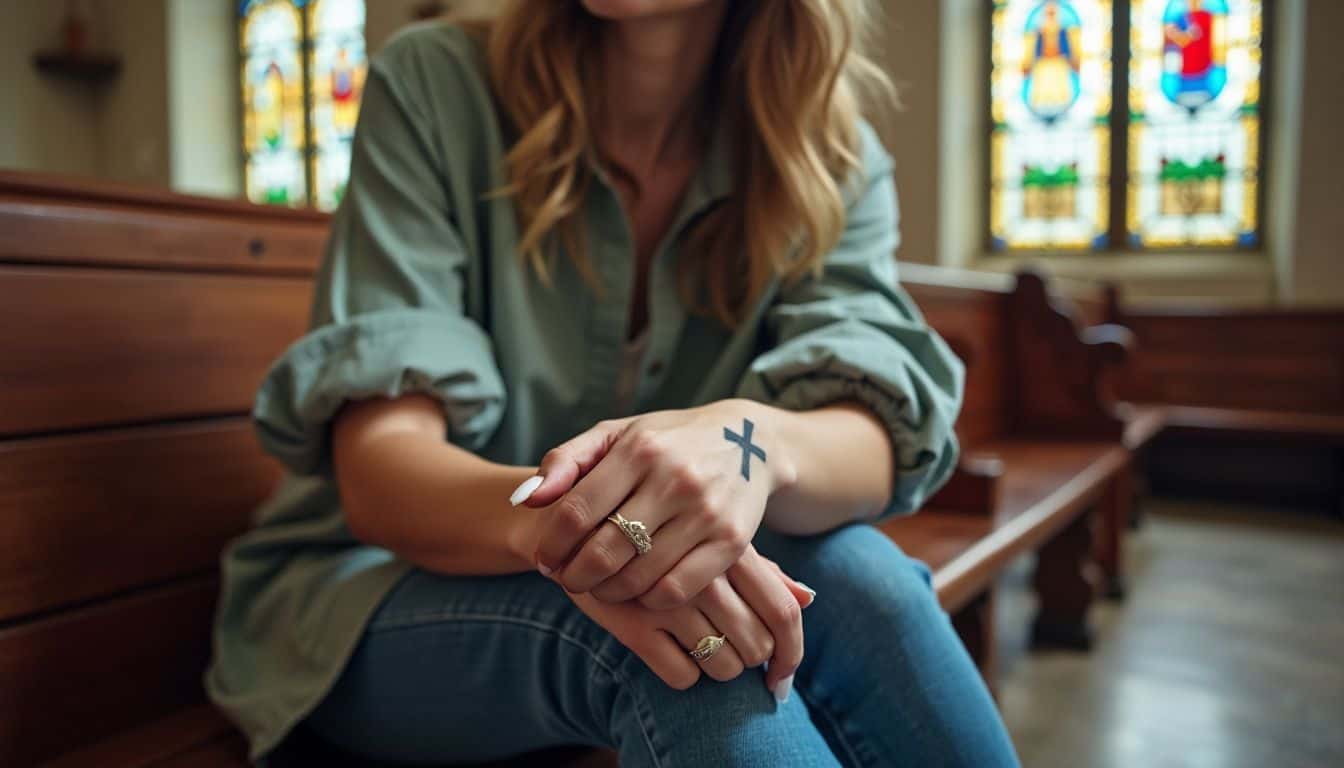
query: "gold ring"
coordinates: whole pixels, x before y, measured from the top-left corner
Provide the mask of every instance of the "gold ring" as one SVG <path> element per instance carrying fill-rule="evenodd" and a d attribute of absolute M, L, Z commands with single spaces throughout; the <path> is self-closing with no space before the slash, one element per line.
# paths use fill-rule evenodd
<path fill-rule="evenodd" d="M 726 637 L 722 635 L 711 635 L 701 638 L 695 649 L 688 652 L 692 658 L 699 662 L 703 662 L 713 656 L 726 642 Z"/>
<path fill-rule="evenodd" d="M 652 549 L 652 541 L 646 527 L 642 522 L 625 519 L 619 512 L 613 512 L 606 518 L 616 525 L 629 540 L 639 555 L 646 554 Z"/>

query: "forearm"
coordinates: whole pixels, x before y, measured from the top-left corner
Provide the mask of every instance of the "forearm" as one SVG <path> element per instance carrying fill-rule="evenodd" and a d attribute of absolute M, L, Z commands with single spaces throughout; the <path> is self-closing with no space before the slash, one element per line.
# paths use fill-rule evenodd
<path fill-rule="evenodd" d="M 774 530 L 799 535 L 819 533 L 856 520 L 871 518 L 881 511 L 893 492 L 894 450 L 885 426 L 871 410 L 858 403 L 842 402 L 809 411 L 792 411 L 759 404 L 772 425 L 777 450 L 793 465 L 795 481 L 773 493 L 767 505 L 763 524 Z"/>
<path fill-rule="evenodd" d="M 358 539 L 390 550 L 428 570 L 451 574 L 499 574 L 534 570 L 532 561 L 535 509 L 509 506 L 508 495 L 521 481 L 535 472 L 535 467 L 515 467 L 489 462 L 432 434 L 402 431 L 352 438 L 340 447 L 337 476 L 347 523 Z"/>

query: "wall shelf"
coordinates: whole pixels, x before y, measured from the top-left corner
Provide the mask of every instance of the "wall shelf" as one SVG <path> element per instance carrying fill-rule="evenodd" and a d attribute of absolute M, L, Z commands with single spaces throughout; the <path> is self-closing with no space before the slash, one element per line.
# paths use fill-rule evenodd
<path fill-rule="evenodd" d="M 36 54 L 33 60 L 35 66 L 41 73 L 96 84 L 104 83 L 119 75 L 122 65 L 120 57 L 112 54 L 93 53 L 89 54 L 73 54 L 61 51 L 49 51 Z"/>

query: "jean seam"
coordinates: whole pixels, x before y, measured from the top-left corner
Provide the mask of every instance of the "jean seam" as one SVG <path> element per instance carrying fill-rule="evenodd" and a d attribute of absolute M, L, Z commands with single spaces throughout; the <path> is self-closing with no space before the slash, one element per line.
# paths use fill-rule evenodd
<path fill-rule="evenodd" d="M 811 711 L 818 713 L 830 726 L 838 741 L 844 749 L 852 765 L 861 767 L 869 764 L 861 758 L 841 724 L 834 716 L 827 707 L 822 704 L 818 698 L 805 694 L 801 685 L 795 684 L 794 689 Z"/>
<path fill-rule="evenodd" d="M 500 614 L 478 613 L 463 613 L 451 611 L 428 611 L 408 614 L 380 620 L 370 625 L 367 631 L 372 634 L 418 629 L 434 623 L 445 623 L 449 621 L 510 623 L 552 635 L 578 648 L 588 654 L 594 663 L 622 685 L 622 689 L 629 692 L 639 705 L 637 721 L 644 741 L 655 768 L 663 768 L 653 741 L 651 724 L 645 722 L 644 714 L 650 711 L 647 702 L 641 701 L 634 683 L 598 652 L 581 639 L 543 622 L 525 618 Z"/>

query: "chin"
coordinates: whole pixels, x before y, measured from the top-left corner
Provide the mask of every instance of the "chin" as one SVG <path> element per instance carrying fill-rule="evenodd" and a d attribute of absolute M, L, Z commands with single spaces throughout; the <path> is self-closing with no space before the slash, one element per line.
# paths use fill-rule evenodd
<path fill-rule="evenodd" d="M 587 11 L 597 17 L 612 20 L 635 19 L 687 10 L 704 4 L 710 0 L 580 0 Z"/>

